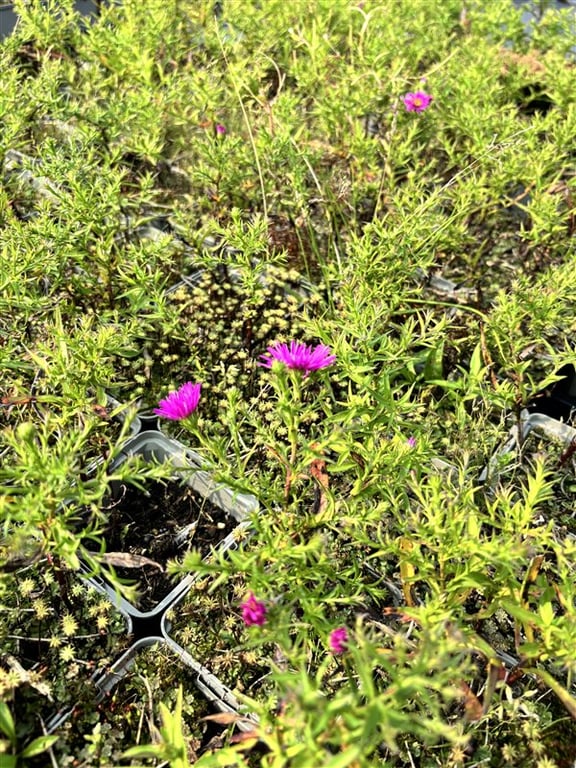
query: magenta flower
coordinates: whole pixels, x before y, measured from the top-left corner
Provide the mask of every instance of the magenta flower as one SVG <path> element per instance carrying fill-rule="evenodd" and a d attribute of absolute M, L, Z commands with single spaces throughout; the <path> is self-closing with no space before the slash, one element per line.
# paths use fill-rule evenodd
<path fill-rule="evenodd" d="M 427 109 L 431 102 L 433 97 L 423 91 L 419 91 L 415 92 L 409 92 L 402 98 L 407 111 L 414 112 L 422 112 Z"/>
<path fill-rule="evenodd" d="M 248 596 L 245 601 L 241 604 L 242 616 L 245 625 L 248 626 L 256 625 L 260 626 L 265 623 L 267 611 L 266 605 L 261 601 L 257 600 L 253 593 L 249 592 Z"/>
<path fill-rule="evenodd" d="M 162 417 L 172 420 L 181 420 L 186 418 L 194 412 L 200 399 L 201 383 L 195 384 L 188 382 L 181 386 L 177 391 L 170 392 L 166 398 L 159 401 L 158 408 L 154 409 L 154 413 Z"/>
<path fill-rule="evenodd" d="M 268 347 L 266 354 L 260 355 L 261 359 L 260 366 L 271 368 L 275 360 L 284 363 L 288 368 L 302 371 L 306 377 L 312 371 L 327 367 L 335 361 L 336 357 L 326 345 L 320 344 L 314 347 L 293 340 L 289 344 L 283 343 L 276 343 Z"/>
<path fill-rule="evenodd" d="M 215 126 L 215 131 L 218 136 L 223 136 L 227 133 L 227 129 L 224 125 L 220 123 L 216 123 Z"/>
<path fill-rule="evenodd" d="M 406 442 L 407 442 L 407 446 L 410 448 L 414 448 L 416 446 L 417 442 L 415 437 L 414 436 L 410 436 Z"/>
<path fill-rule="evenodd" d="M 348 629 L 344 626 L 332 630 L 329 636 L 329 646 L 331 651 L 335 654 L 340 654 L 344 653 L 347 647 L 349 636 Z"/>

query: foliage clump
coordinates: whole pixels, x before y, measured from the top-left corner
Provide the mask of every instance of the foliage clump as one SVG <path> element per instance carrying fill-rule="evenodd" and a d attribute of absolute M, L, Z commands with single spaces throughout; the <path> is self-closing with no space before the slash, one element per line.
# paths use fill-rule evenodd
<path fill-rule="evenodd" d="M 112 482 L 168 478 L 170 467 L 115 466 L 135 408 L 150 408 L 186 382 L 202 383 L 202 397 L 191 418 L 171 425 L 222 481 L 257 495 L 262 510 L 238 536 L 238 548 L 207 562 L 189 553 L 179 570 L 220 581 L 188 595 L 178 639 L 201 647 L 203 661 L 233 682 L 254 660 L 269 668 L 270 691 L 246 704 L 261 717 L 253 739 L 205 741 L 206 730 L 195 721 L 206 713 L 188 676 L 177 699 L 177 666 L 151 650 L 121 693 L 57 729 L 59 743 L 42 742 L 62 764 L 110 765 L 135 743 L 175 766 L 359 766 L 571 765 L 575 757 L 573 468 L 569 446 L 531 440 L 485 484 L 479 479 L 511 427 L 522 428 L 526 409 L 544 407 L 561 370 L 573 363 L 575 192 L 573 137 L 576 133 L 573 9 L 548 1 L 519 7 L 510 0 L 444 0 L 309 0 L 255 4 L 152 0 L 102 4 L 98 16 L 80 20 L 72 1 L 16 2 L 20 25 L 0 44 L 0 230 L 0 606 L 0 681 L 10 695 L 1 710 L 2 746 L 15 766 L 28 759 L 23 750 L 42 734 L 39 720 L 16 739 L 9 712 L 38 679 L 17 680 L 18 636 L 54 638 L 43 680 L 66 698 L 88 675 L 66 685 L 67 664 L 80 664 L 73 641 L 90 607 L 37 568 L 43 557 L 67 580 L 84 559 L 96 569 L 103 550 L 104 502 Z M 270 344 L 292 341 L 329 349 L 335 360 L 317 371 L 257 363 Z M 214 639 L 192 620 L 194 596 L 211 617 L 222 611 L 223 635 Z M 266 609 L 263 623 L 243 627 L 238 603 L 250 592 Z M 144 699 L 151 714 L 145 735 L 134 701 Z M 334 630 L 345 630 L 345 646 L 331 645 Z M 115 626 L 115 613 L 87 617 Z M 155 710 L 157 687 L 165 706 Z"/>

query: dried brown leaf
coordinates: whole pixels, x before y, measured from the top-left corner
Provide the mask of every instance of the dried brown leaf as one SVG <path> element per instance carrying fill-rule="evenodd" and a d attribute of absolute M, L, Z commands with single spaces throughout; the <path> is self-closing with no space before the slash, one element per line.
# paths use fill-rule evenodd
<path fill-rule="evenodd" d="M 146 566 L 151 566 L 156 568 L 161 571 L 164 571 L 164 567 L 158 563 L 144 556 L 121 552 L 109 552 L 104 554 L 101 558 L 103 562 L 114 567 L 133 568 L 140 568 Z"/>

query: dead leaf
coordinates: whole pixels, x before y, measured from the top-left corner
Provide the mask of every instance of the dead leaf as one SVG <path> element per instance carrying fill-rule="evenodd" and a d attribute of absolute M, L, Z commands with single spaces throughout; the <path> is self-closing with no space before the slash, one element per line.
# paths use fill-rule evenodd
<path fill-rule="evenodd" d="M 322 459 L 318 458 L 312 461 L 310 467 L 310 475 L 317 481 L 317 486 L 314 503 L 314 514 L 321 516 L 326 510 L 328 502 L 326 491 L 329 489 L 329 477 L 326 466 L 326 462 Z"/>
<path fill-rule="evenodd" d="M 200 719 L 203 721 L 207 721 L 216 723 L 220 725 L 227 725 L 235 723 L 242 720 L 247 719 L 235 713 L 229 712 L 221 712 L 216 714 L 205 716 Z"/>
<path fill-rule="evenodd" d="M 101 555 L 101 560 L 106 564 L 114 567 L 135 568 L 140 568 L 146 566 L 152 566 L 164 572 L 164 567 L 158 563 L 144 556 L 121 552 L 109 552 Z"/>
<path fill-rule="evenodd" d="M 526 53 L 519 53 L 506 49 L 501 49 L 500 54 L 502 65 L 501 74 L 506 75 L 515 68 L 526 74 L 533 76 L 536 75 L 542 75 L 546 73 L 546 66 L 544 61 L 542 61 L 543 53 L 535 49 Z"/>
<path fill-rule="evenodd" d="M 4 661 L 7 665 L 18 677 L 21 683 L 26 683 L 36 690 L 42 695 L 47 697 L 49 701 L 53 701 L 49 684 L 37 679 L 38 676 L 33 673 L 29 673 L 18 661 L 16 658 L 9 654 L 5 654 L 3 658 Z"/>
<path fill-rule="evenodd" d="M 230 744 L 243 744 L 247 742 L 258 742 L 260 738 L 256 730 L 251 730 L 253 731 L 244 732 L 232 735 L 230 739 Z"/>
<path fill-rule="evenodd" d="M 28 405 L 28 404 L 36 402 L 36 397 L 32 396 L 16 398 L 7 397 L 3 397 L 0 399 L 0 403 L 5 406 Z"/>
<path fill-rule="evenodd" d="M 463 694 L 464 701 L 465 717 L 467 722 L 475 722 L 481 719 L 484 713 L 482 704 L 478 698 L 473 692 L 465 681 L 460 681 L 459 686 Z"/>
<path fill-rule="evenodd" d="M 95 415 L 105 420 L 109 420 L 110 416 L 108 411 L 105 406 L 96 404 L 91 407 Z"/>

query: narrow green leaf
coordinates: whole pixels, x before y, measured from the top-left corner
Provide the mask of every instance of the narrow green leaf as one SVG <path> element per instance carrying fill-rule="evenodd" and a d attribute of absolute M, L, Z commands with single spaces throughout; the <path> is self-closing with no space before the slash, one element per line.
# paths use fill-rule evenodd
<path fill-rule="evenodd" d="M 1 766 L 3 768 L 17 768 L 18 756 L 1 754 L 0 756 Z"/>
<path fill-rule="evenodd" d="M 138 746 L 132 747 L 122 753 L 122 758 L 160 758 L 162 754 L 163 749 L 161 745 L 144 745 L 142 746 Z"/>
<path fill-rule="evenodd" d="M 501 605 L 511 616 L 524 624 L 531 625 L 536 625 L 541 624 L 540 617 L 522 606 L 508 600 L 501 601 Z"/>
<path fill-rule="evenodd" d="M 16 736 L 14 720 L 6 702 L 0 702 L 0 729 L 10 741 L 14 747 L 16 743 Z"/>
<path fill-rule="evenodd" d="M 526 668 L 526 671 L 534 674 L 542 680 L 556 695 L 573 718 L 576 719 L 576 699 L 548 672 L 540 668 Z"/>
<path fill-rule="evenodd" d="M 432 348 L 427 356 L 424 368 L 424 377 L 425 381 L 429 382 L 437 379 L 441 379 L 443 375 L 443 366 L 444 342 L 442 342 Z"/>
<path fill-rule="evenodd" d="M 59 738 L 57 735 L 45 735 L 35 739 L 22 751 L 21 756 L 23 758 L 27 758 L 35 756 L 42 753 L 51 747 Z"/>
<path fill-rule="evenodd" d="M 482 354 L 481 344 L 479 342 L 476 346 L 471 357 L 470 364 L 470 375 L 475 379 L 479 379 L 484 369 L 483 363 Z"/>

